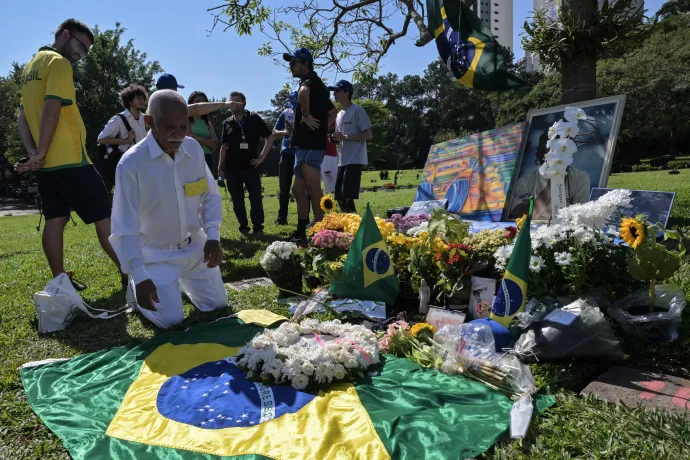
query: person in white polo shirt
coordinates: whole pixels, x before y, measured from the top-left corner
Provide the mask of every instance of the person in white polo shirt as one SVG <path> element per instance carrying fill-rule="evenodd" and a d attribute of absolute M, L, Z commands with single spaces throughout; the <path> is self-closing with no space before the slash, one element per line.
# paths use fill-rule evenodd
<path fill-rule="evenodd" d="M 366 142 L 373 139 L 372 126 L 364 108 L 352 102 L 353 85 L 345 80 L 341 80 L 327 89 L 333 92 L 336 100 L 341 106 L 342 110 L 337 114 L 335 132 L 329 137 L 332 141 L 338 143 L 338 172 L 335 187 L 335 200 L 339 203 L 341 212 L 356 213 L 355 199 L 359 199 L 359 193 L 363 166 L 368 164 L 367 147 Z"/>
<path fill-rule="evenodd" d="M 187 103 L 179 93 L 171 90 L 158 90 L 151 97 L 146 123 L 152 128 L 147 137 L 124 154 L 117 167 L 112 216 L 110 241 L 119 258 L 122 270 L 131 276 L 130 287 L 134 290 L 136 303 L 142 314 L 160 328 L 168 328 L 182 322 L 184 318 L 180 287 L 197 308 L 205 312 L 226 307 L 228 298 L 219 267 L 221 262 L 220 229 L 222 218 L 221 199 L 216 182 L 207 166 L 202 148 L 196 140 L 186 137 L 188 122 Z"/>
<path fill-rule="evenodd" d="M 132 84 L 122 90 L 119 95 L 124 111 L 113 116 L 108 122 L 98 137 L 97 144 L 104 146 L 98 154 L 98 169 L 104 181 L 110 193 L 114 184 L 116 166 L 122 156 L 132 145 L 146 138 L 146 128 L 143 115 L 146 110 L 148 95 L 144 87 L 136 84 Z"/>

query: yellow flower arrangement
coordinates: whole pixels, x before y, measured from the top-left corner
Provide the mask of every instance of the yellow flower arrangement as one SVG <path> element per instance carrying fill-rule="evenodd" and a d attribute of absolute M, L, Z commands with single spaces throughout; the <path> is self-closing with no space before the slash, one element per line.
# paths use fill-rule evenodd
<path fill-rule="evenodd" d="M 326 213 L 330 213 L 334 211 L 336 206 L 334 201 L 330 194 L 324 194 L 320 201 L 320 206 L 322 210 Z"/>
<path fill-rule="evenodd" d="M 403 246 L 407 248 L 407 249 L 411 249 L 422 244 L 421 239 L 414 237 L 409 237 L 403 234 L 399 233 L 394 233 L 387 238 L 387 242 L 389 246 L 395 245 L 396 246 Z"/>
<path fill-rule="evenodd" d="M 345 232 L 354 235 L 356 234 L 362 219 L 358 214 L 332 212 L 325 215 L 323 219 L 310 228 L 308 234 L 311 236 L 318 232 L 326 229 L 331 230 Z M 375 216 L 375 220 L 381 234 L 384 239 L 395 232 L 395 228 L 393 222 L 387 222 L 383 219 Z"/>
<path fill-rule="evenodd" d="M 633 249 L 635 249 L 646 241 L 647 237 L 646 225 L 639 220 L 631 218 L 623 218 L 620 227 L 620 234 L 625 243 L 629 245 Z"/>

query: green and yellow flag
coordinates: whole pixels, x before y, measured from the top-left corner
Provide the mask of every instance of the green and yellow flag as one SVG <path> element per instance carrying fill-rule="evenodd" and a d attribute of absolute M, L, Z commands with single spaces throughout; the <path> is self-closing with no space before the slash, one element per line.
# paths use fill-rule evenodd
<path fill-rule="evenodd" d="M 526 303 L 528 279 L 532 248 L 531 243 L 530 227 L 533 211 L 534 197 L 531 197 L 529 212 L 518 235 L 502 281 L 494 301 L 490 318 L 508 327 L 514 315 L 525 310 Z"/>
<path fill-rule="evenodd" d="M 47 427 L 59 437 L 74 460 L 114 459 L 123 460 L 161 459 L 178 460 L 206 459 L 263 460 L 336 460 L 343 459 L 362 460 L 470 458 L 485 452 L 508 429 L 512 400 L 474 380 L 425 370 L 405 358 L 382 357 L 381 373 L 353 383 L 332 385 L 325 391 L 299 391 L 288 385 L 265 386 L 247 379 L 234 362 L 241 347 L 264 328 L 252 324 L 255 311 L 250 309 L 239 318 L 225 318 L 209 324 L 197 325 L 183 332 L 164 333 L 134 346 L 125 346 L 60 361 L 29 363 L 20 371 L 29 404 Z M 553 397 L 537 398 L 537 409 L 541 410 L 556 402 Z M 275 321 L 260 311 L 264 325 Z"/>
<path fill-rule="evenodd" d="M 488 26 L 484 24 L 471 9 L 460 0 L 427 0 L 428 30 L 433 34 L 441 58 L 454 75 L 464 85 L 470 88 L 493 91 L 511 89 L 522 86 L 526 83 L 508 72 L 502 49 Z"/>
<path fill-rule="evenodd" d="M 342 271 L 338 279 L 331 284 L 329 291 L 342 298 L 350 298 L 364 300 L 381 301 L 393 306 L 397 298 L 399 291 L 398 282 L 393 263 L 387 248 L 368 204 L 361 223 L 355 236 Z"/>

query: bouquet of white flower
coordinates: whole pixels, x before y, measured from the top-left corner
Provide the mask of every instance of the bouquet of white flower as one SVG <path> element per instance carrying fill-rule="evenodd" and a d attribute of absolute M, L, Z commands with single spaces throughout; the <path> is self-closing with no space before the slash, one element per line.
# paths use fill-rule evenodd
<path fill-rule="evenodd" d="M 285 323 L 274 330 L 267 329 L 253 338 L 238 354 L 237 365 L 248 374 L 249 379 L 262 382 L 266 385 L 288 383 L 298 390 L 336 382 L 351 381 L 357 376 L 362 377 L 367 369 L 379 363 L 379 345 L 375 334 L 362 326 L 342 323 L 338 320 L 320 322 L 314 319 L 307 319 L 299 323 Z"/>
<path fill-rule="evenodd" d="M 558 211 L 559 222 L 553 225 L 542 226 L 531 232 L 532 255 L 530 265 L 529 287 L 532 294 L 538 297 L 545 295 L 580 295 L 589 290 L 603 289 L 608 293 L 626 294 L 637 283 L 626 273 L 625 248 L 613 243 L 613 237 L 617 236 L 615 230 L 602 230 L 605 226 L 611 223 L 612 215 L 621 208 L 629 207 L 631 191 L 625 190 L 613 190 L 594 202 L 572 205 Z M 513 245 L 499 247 L 494 254 L 497 270 L 504 270 L 513 251 Z"/>
<path fill-rule="evenodd" d="M 271 279 L 281 290 L 281 296 L 289 296 L 301 292 L 302 286 L 302 277 L 299 262 L 299 254 L 297 245 L 290 242 L 275 241 L 269 246 L 261 257 L 260 263 Z"/>
<path fill-rule="evenodd" d="M 298 252 L 298 248 L 296 244 L 289 242 L 276 241 L 269 246 L 264 253 L 260 261 L 262 267 L 268 271 L 279 271 L 284 265 L 292 263 L 294 258 Z"/>

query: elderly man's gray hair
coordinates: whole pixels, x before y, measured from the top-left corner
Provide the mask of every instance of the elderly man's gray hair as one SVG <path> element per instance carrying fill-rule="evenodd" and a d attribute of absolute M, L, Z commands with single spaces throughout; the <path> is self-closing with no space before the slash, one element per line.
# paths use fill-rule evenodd
<path fill-rule="evenodd" d="M 159 118 L 164 116 L 168 112 L 177 110 L 188 111 L 187 104 L 182 95 L 175 91 L 165 89 L 167 90 L 159 90 L 154 92 L 150 98 L 148 106 L 149 115 L 155 118 Z"/>

